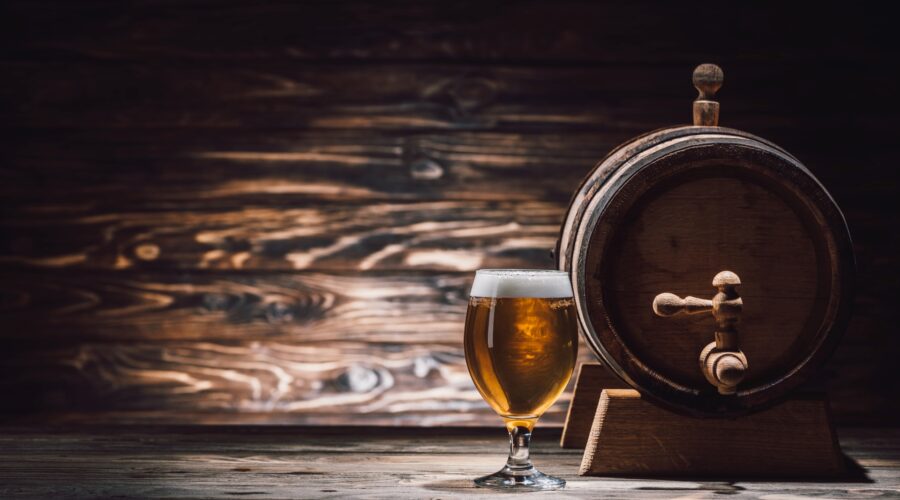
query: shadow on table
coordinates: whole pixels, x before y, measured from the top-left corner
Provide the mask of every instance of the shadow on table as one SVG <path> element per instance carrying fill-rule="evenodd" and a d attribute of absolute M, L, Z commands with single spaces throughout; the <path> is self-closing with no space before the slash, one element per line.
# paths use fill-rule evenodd
<path fill-rule="evenodd" d="M 826 477 L 820 476 L 798 476 L 788 477 L 775 475 L 771 476 L 758 475 L 743 477 L 718 478 L 709 476 L 688 476 L 684 475 L 674 476 L 655 476 L 651 477 L 633 476 L 626 476 L 630 478 L 679 480 L 698 482 L 702 485 L 695 489 L 716 491 L 722 493 L 728 493 L 732 486 L 738 489 L 741 487 L 734 484 L 740 482 L 781 482 L 786 483 L 795 482 L 818 483 L 874 483 L 875 481 L 868 477 L 867 470 L 850 457 L 842 453 L 845 469 L 844 473 Z M 667 488 L 647 486 L 638 488 L 647 490 Z M 625 476 L 607 476 L 611 477 L 627 477 Z M 716 479 L 723 479 L 723 481 L 713 481 Z"/>

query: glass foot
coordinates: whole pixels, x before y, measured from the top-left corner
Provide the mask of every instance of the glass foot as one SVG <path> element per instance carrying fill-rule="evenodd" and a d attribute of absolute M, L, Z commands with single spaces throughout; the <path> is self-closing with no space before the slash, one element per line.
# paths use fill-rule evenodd
<path fill-rule="evenodd" d="M 473 480 L 477 486 L 482 487 L 504 489 L 510 488 L 514 489 L 533 490 L 549 490 L 562 488 L 566 485 L 565 480 L 544 474 L 532 467 L 516 469 L 507 466 L 493 474 Z"/>

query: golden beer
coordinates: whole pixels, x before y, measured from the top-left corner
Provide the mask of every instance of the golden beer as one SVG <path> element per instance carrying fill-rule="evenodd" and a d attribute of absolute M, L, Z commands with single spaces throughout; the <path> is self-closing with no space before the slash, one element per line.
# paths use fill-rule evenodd
<path fill-rule="evenodd" d="M 470 374 L 477 388 L 487 403 L 507 421 L 514 420 L 530 427 L 561 394 L 570 379 L 577 358 L 577 318 L 573 298 L 546 298 L 470 297 L 465 332 L 465 352 Z"/>
<path fill-rule="evenodd" d="M 506 465 L 500 471 L 474 480 L 477 486 L 496 488 L 555 489 L 565 486 L 565 480 L 543 474 L 535 468 L 530 459 L 529 450 L 532 429 L 538 419 L 559 397 L 571 377 L 577 357 L 577 319 L 570 281 L 567 273 L 553 270 L 494 270 L 477 270 L 470 295 L 464 334 L 465 355 L 469 372 L 477 389 L 488 404 L 504 419 L 510 438 L 510 449 Z"/>

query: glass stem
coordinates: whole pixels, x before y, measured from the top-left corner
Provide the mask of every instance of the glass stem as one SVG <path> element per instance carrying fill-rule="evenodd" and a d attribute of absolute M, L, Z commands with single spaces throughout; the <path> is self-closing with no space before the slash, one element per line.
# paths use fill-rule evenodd
<path fill-rule="evenodd" d="M 532 469 L 533 465 L 530 459 L 529 448 L 531 437 L 531 430 L 523 426 L 511 426 L 508 428 L 510 439 L 510 449 L 507 463 L 507 467 L 514 470 L 521 470 Z"/>

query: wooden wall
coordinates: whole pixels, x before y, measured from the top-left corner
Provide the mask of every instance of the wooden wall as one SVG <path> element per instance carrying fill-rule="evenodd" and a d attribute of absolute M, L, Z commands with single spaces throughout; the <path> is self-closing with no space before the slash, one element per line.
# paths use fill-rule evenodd
<path fill-rule="evenodd" d="M 896 78 L 887 15 L 874 6 L 819 4 L 809 7 L 780 2 L 726 3 L 707 8 L 692 4 L 632 2 L 269 2 L 140 0 L 132 2 L 4 1 L 0 93 L 0 341 L 0 409 L 12 416 L 34 411 L 90 421 L 227 421 L 437 425 L 497 423 L 470 384 L 461 348 L 461 328 L 471 271 L 482 266 L 546 267 L 569 196 L 596 161 L 618 143 L 648 130 L 690 121 L 692 68 L 699 62 L 718 62 L 726 71 L 721 123 L 765 136 L 792 151 L 818 175 L 845 210 L 855 240 L 860 278 L 856 316 L 824 379 L 841 422 L 897 422 L 899 341 L 888 315 L 896 291 L 898 242 L 895 113 Z M 559 406 L 547 420 L 559 422 Z"/>

